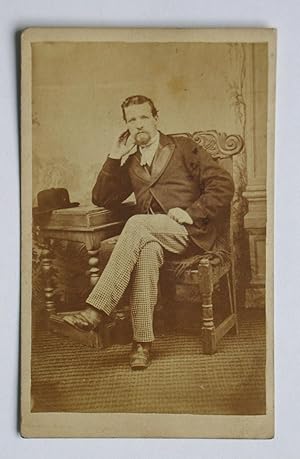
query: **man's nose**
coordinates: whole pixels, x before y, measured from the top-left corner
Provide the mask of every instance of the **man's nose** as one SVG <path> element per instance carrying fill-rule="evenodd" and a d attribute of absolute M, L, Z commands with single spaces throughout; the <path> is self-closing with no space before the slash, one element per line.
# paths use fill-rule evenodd
<path fill-rule="evenodd" d="M 138 120 L 136 126 L 137 129 L 140 130 L 144 127 L 144 125 L 143 120 Z"/>

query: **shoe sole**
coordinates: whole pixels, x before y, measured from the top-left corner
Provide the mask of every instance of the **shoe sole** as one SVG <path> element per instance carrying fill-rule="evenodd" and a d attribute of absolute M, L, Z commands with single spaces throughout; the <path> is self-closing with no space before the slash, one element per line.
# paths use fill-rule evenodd
<path fill-rule="evenodd" d="M 131 369 L 134 371 L 139 371 L 147 369 L 149 367 L 150 363 L 146 365 L 130 365 Z"/>

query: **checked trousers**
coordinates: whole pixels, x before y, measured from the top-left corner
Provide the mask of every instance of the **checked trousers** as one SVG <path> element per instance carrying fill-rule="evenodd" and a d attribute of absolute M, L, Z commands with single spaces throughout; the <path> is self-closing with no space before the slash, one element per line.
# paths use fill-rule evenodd
<path fill-rule="evenodd" d="M 88 297 L 86 302 L 95 308 L 101 310 L 110 315 L 118 303 L 130 282 L 130 303 L 133 332 L 133 339 L 138 342 L 150 342 L 154 340 L 153 327 L 153 316 L 154 308 L 157 302 L 158 292 L 159 271 L 164 261 L 165 251 L 177 254 L 184 252 L 190 241 L 186 228 L 166 215 L 161 214 L 149 215 L 133 215 L 125 225 L 119 237 L 108 262 L 97 283 Z"/>

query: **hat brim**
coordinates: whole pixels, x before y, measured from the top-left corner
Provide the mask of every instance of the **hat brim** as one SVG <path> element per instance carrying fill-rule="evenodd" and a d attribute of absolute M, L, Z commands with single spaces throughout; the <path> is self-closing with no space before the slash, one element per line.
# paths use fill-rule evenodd
<path fill-rule="evenodd" d="M 61 207 L 57 208 L 57 207 L 45 210 L 38 209 L 40 208 L 38 207 L 34 207 L 33 210 L 33 214 L 34 216 L 45 215 L 49 214 L 53 211 L 55 210 L 59 210 L 71 208 L 77 207 L 81 204 L 78 202 L 72 202 L 74 203 L 69 203 L 68 206 L 64 207 Z"/>

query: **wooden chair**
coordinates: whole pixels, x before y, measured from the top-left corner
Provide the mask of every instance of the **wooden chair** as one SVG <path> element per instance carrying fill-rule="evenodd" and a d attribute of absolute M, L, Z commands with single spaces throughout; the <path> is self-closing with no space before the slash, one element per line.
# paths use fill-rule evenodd
<path fill-rule="evenodd" d="M 202 312 L 202 330 L 203 352 L 208 355 L 216 352 L 218 343 L 225 334 L 231 330 L 238 334 L 238 321 L 237 317 L 233 251 L 232 224 L 231 214 L 229 220 L 224 223 L 223 232 L 219 236 L 215 246 L 217 250 L 188 258 L 178 256 L 171 258 L 164 264 L 161 275 L 161 283 L 162 297 L 166 296 L 165 305 L 169 319 L 173 314 L 172 310 L 176 299 L 176 292 L 184 286 L 188 286 L 186 292 L 195 285 L 199 293 L 199 299 Z M 210 131 L 200 131 L 193 134 L 182 134 L 190 137 L 201 146 L 232 175 L 233 171 L 233 156 L 243 151 L 244 142 L 241 136 L 225 134 L 212 130 Z M 229 307 L 225 318 L 216 326 L 214 316 L 213 294 L 215 287 L 219 285 L 224 278 L 228 295 Z M 186 264 L 190 268 L 182 269 Z M 190 299 L 189 293 L 186 302 Z"/>
<path fill-rule="evenodd" d="M 215 247 L 217 251 L 187 258 L 180 256 L 171 257 L 165 262 L 161 271 L 160 292 L 161 292 L 162 314 L 165 323 L 170 322 L 174 313 L 174 301 L 176 301 L 176 291 L 187 285 L 186 302 L 191 298 L 190 290 L 195 287 L 199 293 L 199 305 L 202 311 L 202 329 L 203 353 L 212 354 L 216 352 L 218 343 L 225 334 L 231 330 L 238 334 L 238 325 L 236 303 L 234 268 L 231 216 L 224 222 L 224 229 L 217 239 Z M 233 156 L 242 152 L 244 145 L 243 137 L 236 135 L 227 135 L 213 130 L 208 131 L 200 131 L 193 134 L 175 134 L 175 136 L 183 135 L 190 137 L 198 144 L 211 154 L 214 159 L 232 175 L 233 169 Z M 225 284 L 228 293 L 229 307 L 227 316 L 216 326 L 214 318 L 213 292 L 223 279 Z M 116 238 L 109 238 L 101 243 L 99 258 L 107 261 L 116 241 Z M 186 269 L 179 269 L 186 264 L 191 266 Z"/>

